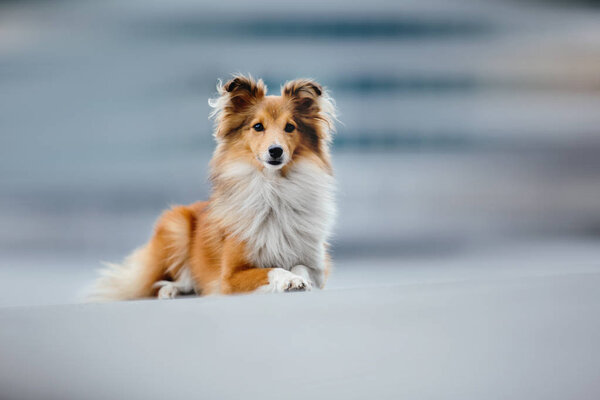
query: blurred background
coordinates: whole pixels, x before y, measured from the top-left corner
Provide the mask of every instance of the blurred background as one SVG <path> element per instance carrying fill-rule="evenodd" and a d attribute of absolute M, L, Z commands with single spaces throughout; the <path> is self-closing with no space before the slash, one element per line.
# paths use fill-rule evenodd
<path fill-rule="evenodd" d="M 117 261 L 148 239 L 156 216 L 169 205 L 193 202 L 208 197 L 207 166 L 213 147 L 207 99 L 215 94 L 216 81 L 238 71 L 263 78 L 274 94 L 285 80 L 310 76 L 331 89 L 338 106 L 341 121 L 333 148 L 340 210 L 333 245 L 335 267 L 330 288 L 461 279 L 487 279 L 524 274 L 583 272 L 600 267 L 600 2 L 591 1 L 478 1 L 444 0 L 344 2 L 223 1 L 215 2 L 117 0 L 0 1 L 0 306 L 72 302 L 93 278 L 101 260 Z"/>

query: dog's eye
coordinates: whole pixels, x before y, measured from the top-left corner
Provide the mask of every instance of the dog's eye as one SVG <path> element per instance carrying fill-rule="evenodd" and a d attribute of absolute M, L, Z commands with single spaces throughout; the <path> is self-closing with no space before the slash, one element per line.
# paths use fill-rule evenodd
<path fill-rule="evenodd" d="M 264 127 L 262 123 L 258 123 L 254 125 L 253 128 L 255 131 L 260 132 L 264 130 Z"/>
<path fill-rule="evenodd" d="M 294 131 L 295 130 L 295 126 L 289 123 L 287 123 L 284 129 L 286 131 L 284 132 L 290 133 Z"/>

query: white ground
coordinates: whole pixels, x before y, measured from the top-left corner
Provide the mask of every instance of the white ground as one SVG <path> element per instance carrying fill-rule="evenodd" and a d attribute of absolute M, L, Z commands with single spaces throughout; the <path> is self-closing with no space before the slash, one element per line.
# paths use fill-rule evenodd
<path fill-rule="evenodd" d="M 569 273 L 510 273 L 502 277 L 490 275 L 439 282 L 409 278 L 407 284 L 389 281 L 386 286 L 276 295 L 239 296 L 100 304 L 29 307 L 8 307 L 0 310 L 0 386 L 5 399 L 162 399 L 167 398 L 246 399 L 401 399 L 597 399 L 600 392 L 600 351 L 597 344 L 600 333 L 600 272 L 583 269 Z M 354 274 L 369 280 L 372 273 L 381 269 L 365 267 Z"/>

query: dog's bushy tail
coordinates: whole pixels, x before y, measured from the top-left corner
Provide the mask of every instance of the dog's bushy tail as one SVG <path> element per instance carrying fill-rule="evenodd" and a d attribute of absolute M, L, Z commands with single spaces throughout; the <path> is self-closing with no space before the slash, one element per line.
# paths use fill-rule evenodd
<path fill-rule="evenodd" d="M 155 283 L 171 276 L 176 276 L 181 268 L 189 261 L 189 248 L 195 217 L 194 212 L 190 207 L 178 206 L 164 213 L 158 221 L 154 234 L 149 243 L 133 252 L 121 264 L 105 263 L 105 268 L 100 271 L 100 276 L 86 297 L 88 301 L 108 301 L 137 299 L 152 296 L 155 291 Z"/>
<path fill-rule="evenodd" d="M 104 263 L 105 268 L 100 271 L 100 275 L 87 297 L 87 301 L 103 301 L 128 300 L 150 296 L 152 292 L 152 286 L 156 279 L 156 275 L 160 275 L 156 268 L 152 268 L 152 260 L 150 258 L 149 244 L 136 250 L 124 260 L 121 264 L 111 263 Z"/>

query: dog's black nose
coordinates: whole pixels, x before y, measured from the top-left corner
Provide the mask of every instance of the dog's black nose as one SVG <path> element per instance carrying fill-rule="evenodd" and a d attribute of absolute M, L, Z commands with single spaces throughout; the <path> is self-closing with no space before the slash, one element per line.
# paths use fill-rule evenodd
<path fill-rule="evenodd" d="M 277 159 L 281 157 L 283 153 L 283 149 L 281 146 L 277 145 L 273 145 L 268 148 L 269 154 L 272 158 Z"/>

